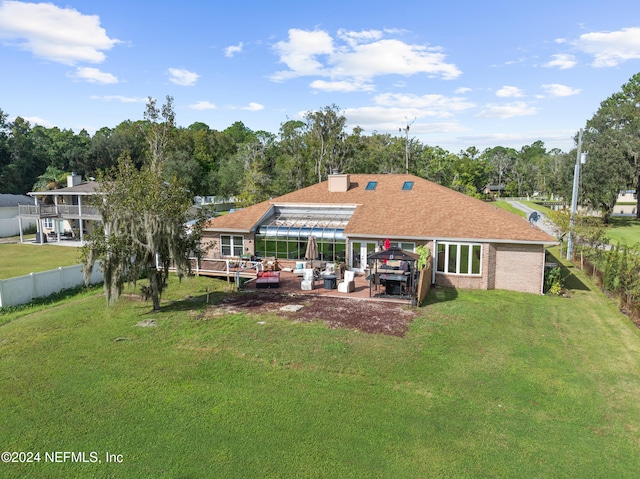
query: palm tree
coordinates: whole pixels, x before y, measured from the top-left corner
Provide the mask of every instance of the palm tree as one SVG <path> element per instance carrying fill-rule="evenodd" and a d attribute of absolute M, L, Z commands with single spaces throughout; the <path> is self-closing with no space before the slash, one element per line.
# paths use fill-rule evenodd
<path fill-rule="evenodd" d="M 66 184 L 66 180 L 68 173 L 61 170 L 53 166 L 48 166 L 43 174 L 37 177 L 38 179 L 33 186 L 33 191 L 48 191 L 63 188 Z M 43 198 L 44 203 L 52 201 L 51 197 L 47 195 Z"/>

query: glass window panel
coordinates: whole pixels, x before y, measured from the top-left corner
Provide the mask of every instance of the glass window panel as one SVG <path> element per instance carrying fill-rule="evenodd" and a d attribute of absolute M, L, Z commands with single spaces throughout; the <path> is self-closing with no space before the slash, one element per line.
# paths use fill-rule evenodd
<path fill-rule="evenodd" d="M 459 248 L 460 257 L 459 272 L 461 274 L 468 274 L 469 270 L 469 245 L 460 245 Z"/>
<path fill-rule="evenodd" d="M 446 249 L 446 244 L 438 243 L 437 248 L 437 271 L 440 272 L 445 272 Z"/>
<path fill-rule="evenodd" d="M 479 245 L 473 245 L 472 248 L 472 260 L 471 273 L 474 274 L 480 274 L 481 254 L 481 246 Z"/>
<path fill-rule="evenodd" d="M 457 254 L 458 244 L 448 244 L 448 263 L 447 272 L 452 273 L 457 273 Z"/>
<path fill-rule="evenodd" d="M 227 235 L 221 235 L 221 252 L 223 256 L 230 256 L 231 254 L 231 236 Z"/>

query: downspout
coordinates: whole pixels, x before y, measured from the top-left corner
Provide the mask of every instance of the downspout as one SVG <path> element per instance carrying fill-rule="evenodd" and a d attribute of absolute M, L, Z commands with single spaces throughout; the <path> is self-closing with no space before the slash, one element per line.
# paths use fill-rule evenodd
<path fill-rule="evenodd" d="M 436 273 L 437 267 L 437 240 L 434 239 L 433 242 L 432 260 L 431 284 L 435 284 Z"/>

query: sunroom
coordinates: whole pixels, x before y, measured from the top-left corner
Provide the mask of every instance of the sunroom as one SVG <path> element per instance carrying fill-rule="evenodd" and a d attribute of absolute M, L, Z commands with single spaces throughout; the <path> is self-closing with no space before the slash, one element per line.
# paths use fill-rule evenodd
<path fill-rule="evenodd" d="M 346 238 L 344 231 L 355 210 L 355 206 L 279 206 L 275 205 L 271 213 L 258 227 L 255 234 L 255 255 L 259 257 L 272 257 L 293 260 L 304 259 L 308 241 L 311 236 L 315 236 L 318 247 L 318 259 L 325 261 L 331 261 L 344 262 L 346 255 Z"/>

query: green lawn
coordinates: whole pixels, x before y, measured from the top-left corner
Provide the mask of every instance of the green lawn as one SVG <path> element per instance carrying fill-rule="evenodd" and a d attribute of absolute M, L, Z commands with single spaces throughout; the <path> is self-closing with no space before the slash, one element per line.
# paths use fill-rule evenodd
<path fill-rule="evenodd" d="M 611 217 L 610 222 L 611 226 L 608 230 L 607 234 L 611 240 L 610 242 L 615 244 L 624 243 L 629 246 L 640 244 L 640 222 L 634 218 L 630 217 Z"/>
<path fill-rule="evenodd" d="M 78 264 L 81 262 L 79 249 L 74 247 L 61 246 L 48 244 L 44 245 L 9 243 L 11 244 L 0 244 L 0 279 L 5 279 L 17 276 L 28 274 L 32 272 L 39 272 L 66 266 Z"/>
<path fill-rule="evenodd" d="M 497 200 L 497 201 L 490 203 L 500 208 L 526 218 L 526 213 L 523 211 L 511 205 L 511 204 L 504 200 Z"/>
<path fill-rule="evenodd" d="M 434 290 L 405 338 L 329 329 L 321 321 L 295 322 L 283 318 L 235 313 L 200 320 L 206 286 L 227 284 L 200 277 L 169 285 L 163 312 L 150 314 L 150 305 L 131 298 L 107 309 L 103 295 L 93 291 L 47 306 L 0 315 L 0 410 L 0 451 L 41 451 L 40 464 L 0 464 L 0 477 L 185 478 L 326 478 L 372 478 L 637 478 L 640 462 L 640 331 L 578 272 L 570 299 L 495 291 Z M 44 451 L 95 451 L 102 463 L 44 463 Z M 158 328 L 133 327 L 139 320 L 154 318 Z M 122 454 L 122 463 L 105 463 L 105 453 Z"/>

